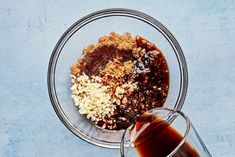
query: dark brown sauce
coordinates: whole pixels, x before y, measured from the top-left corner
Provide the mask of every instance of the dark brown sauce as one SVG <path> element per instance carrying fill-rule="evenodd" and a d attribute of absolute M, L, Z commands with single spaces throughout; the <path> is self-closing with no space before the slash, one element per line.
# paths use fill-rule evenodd
<path fill-rule="evenodd" d="M 136 149 L 137 152 L 140 157 L 165 157 L 171 153 L 179 144 L 182 140 L 183 138 L 181 134 L 167 122 L 164 121 L 155 117 L 156 116 L 146 114 L 139 117 L 138 117 L 136 125 L 137 131 L 145 124 L 150 123 L 135 141 Z M 186 141 L 173 156 L 174 157 L 200 157 L 196 150 Z"/>
<path fill-rule="evenodd" d="M 105 65 L 107 64 L 109 60 L 112 60 L 118 56 L 122 56 L 122 62 L 126 61 L 127 60 L 133 59 L 132 55 L 130 54 L 133 52 L 129 51 L 121 51 L 116 49 L 115 47 L 111 46 L 102 46 L 104 47 L 100 47 L 94 50 L 93 53 L 87 55 L 86 58 L 87 58 L 84 64 L 83 71 L 84 72 L 89 76 L 95 75 L 95 76 L 99 75 L 99 72 L 104 69 Z"/>
<path fill-rule="evenodd" d="M 118 114 L 114 116 L 117 120 L 118 128 L 125 129 L 133 123 L 135 122 L 137 116 L 144 113 L 150 109 L 157 107 L 162 107 L 167 97 L 169 86 L 169 75 L 168 66 L 162 52 L 153 44 L 144 39 L 140 37 L 137 40 L 137 46 L 139 47 L 146 48 L 147 52 L 143 56 L 140 61 L 132 57 L 132 60 L 135 66 L 135 71 L 131 75 L 127 76 L 123 82 L 133 79 L 136 83 L 139 88 L 132 95 L 128 96 L 128 105 L 121 105 L 117 107 Z M 127 121 L 123 122 L 117 118 L 121 116 L 127 118 Z M 149 71 L 145 70 L 149 68 Z"/>

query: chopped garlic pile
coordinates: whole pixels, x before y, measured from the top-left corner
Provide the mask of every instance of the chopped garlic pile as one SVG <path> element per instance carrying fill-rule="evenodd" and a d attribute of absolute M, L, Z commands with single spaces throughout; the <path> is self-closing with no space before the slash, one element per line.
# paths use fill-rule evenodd
<path fill-rule="evenodd" d="M 87 115 L 87 118 L 93 120 L 91 121 L 98 122 L 99 120 L 103 120 L 105 116 L 111 116 L 116 108 L 111 101 L 111 99 L 110 90 L 108 86 L 105 86 L 101 84 L 101 78 L 97 76 L 93 76 L 90 78 L 85 74 L 83 74 L 78 77 L 72 75 L 72 80 L 73 86 L 71 87 L 72 93 L 72 97 L 74 101 L 75 105 L 79 107 L 79 113 Z"/>

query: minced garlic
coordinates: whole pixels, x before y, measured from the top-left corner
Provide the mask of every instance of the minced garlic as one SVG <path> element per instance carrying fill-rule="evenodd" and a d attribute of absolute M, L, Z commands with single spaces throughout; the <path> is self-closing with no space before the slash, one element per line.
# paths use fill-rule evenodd
<path fill-rule="evenodd" d="M 86 115 L 88 119 L 90 119 L 95 122 L 98 122 L 99 120 L 103 120 L 105 116 L 109 116 L 112 115 L 116 107 L 112 104 L 111 99 L 110 90 L 108 86 L 105 86 L 101 84 L 101 78 L 97 76 L 93 76 L 90 78 L 85 74 L 83 74 L 78 77 L 72 75 L 72 79 L 73 85 L 71 88 L 72 92 L 72 97 L 76 106 L 78 106 L 79 110 L 80 113 Z"/>
<path fill-rule="evenodd" d="M 115 96 L 119 98 L 120 100 L 122 98 L 124 94 L 130 95 L 137 87 L 135 84 L 128 82 L 129 83 L 122 84 L 122 85 L 117 87 L 115 91 Z"/>

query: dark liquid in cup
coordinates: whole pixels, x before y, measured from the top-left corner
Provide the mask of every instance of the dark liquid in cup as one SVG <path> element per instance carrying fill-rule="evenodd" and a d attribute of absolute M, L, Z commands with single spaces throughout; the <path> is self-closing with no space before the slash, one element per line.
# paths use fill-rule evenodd
<path fill-rule="evenodd" d="M 147 115 L 140 116 L 137 120 L 136 127 L 136 131 L 137 131 L 144 126 L 144 124 L 150 123 L 138 137 L 135 141 L 134 143 L 136 147 L 137 154 L 141 157 L 165 157 L 171 153 L 179 144 L 183 138 L 181 134 L 167 122 L 157 118 L 155 116 L 145 114 Z M 180 148 L 173 156 L 174 157 L 200 157 L 196 150 L 187 142 L 185 142 Z"/>

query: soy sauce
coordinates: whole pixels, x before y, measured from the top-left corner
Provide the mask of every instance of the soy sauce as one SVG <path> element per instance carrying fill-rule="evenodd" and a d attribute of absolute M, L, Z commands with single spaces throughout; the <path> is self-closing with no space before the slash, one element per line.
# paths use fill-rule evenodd
<path fill-rule="evenodd" d="M 137 138 L 134 143 L 136 147 L 135 147 L 139 157 L 165 157 L 171 153 L 180 143 L 182 141 L 183 137 L 176 129 L 172 127 L 169 123 L 155 117 L 156 116 L 146 114 L 141 116 L 137 119 L 136 127 L 136 131 L 140 131 L 139 130 L 144 124 L 148 124 L 147 128 L 145 128 L 143 132 Z M 186 141 L 180 148 L 173 156 L 174 157 L 200 157 L 196 150 Z"/>

